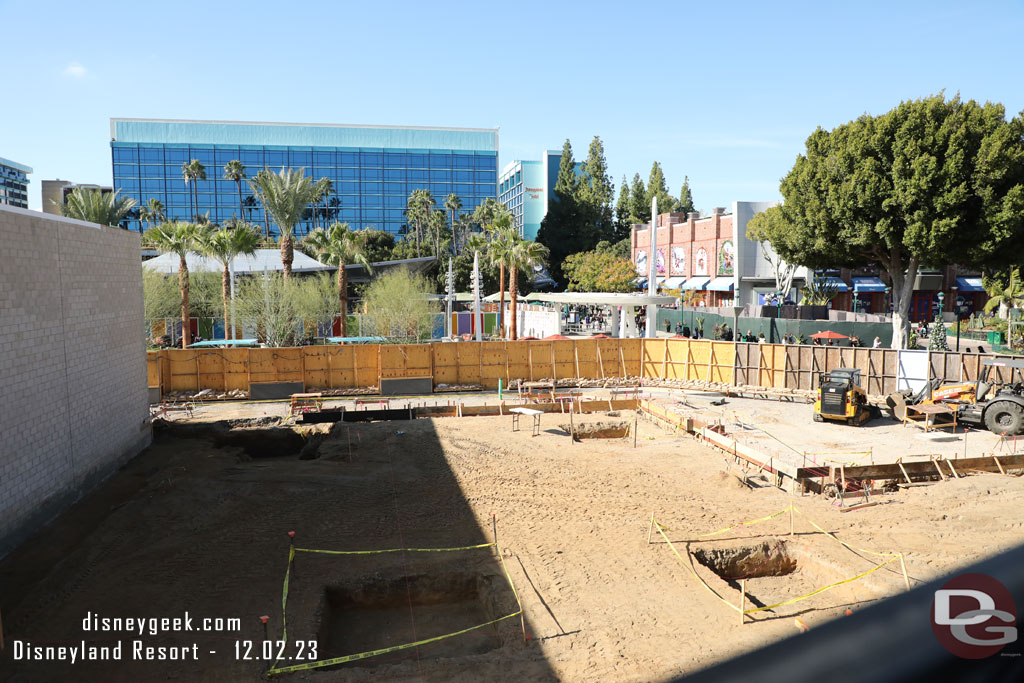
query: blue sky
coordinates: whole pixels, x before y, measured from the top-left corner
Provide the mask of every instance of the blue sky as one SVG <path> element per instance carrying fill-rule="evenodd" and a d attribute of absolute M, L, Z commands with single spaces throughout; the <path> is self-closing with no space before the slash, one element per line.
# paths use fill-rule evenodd
<path fill-rule="evenodd" d="M 778 199 L 778 184 L 816 125 L 831 128 L 864 112 L 882 113 L 904 100 L 939 92 L 1004 103 L 1010 116 L 1024 110 L 1024 41 L 1020 41 L 1024 2 L 701 2 L 335 2 L 48 2 L 0 1 L 0 33 L 8 68 L 0 92 L 0 155 L 35 167 L 30 205 L 40 208 L 39 180 L 58 177 L 79 182 L 110 183 L 109 117 L 139 117 L 484 127 L 500 126 L 501 164 L 516 158 L 534 159 L 569 137 L 580 160 L 594 134 L 602 137 L 615 183 L 639 171 L 645 181 L 653 159 L 662 162 L 673 195 L 688 174 L 698 209 L 729 205 L 733 201 Z"/>

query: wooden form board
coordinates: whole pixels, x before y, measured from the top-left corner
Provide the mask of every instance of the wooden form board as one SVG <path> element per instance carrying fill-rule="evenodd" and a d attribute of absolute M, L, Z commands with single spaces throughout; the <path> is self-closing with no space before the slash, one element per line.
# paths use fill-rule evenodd
<path fill-rule="evenodd" d="M 250 382 L 300 381 L 308 390 L 379 386 L 380 377 L 434 376 L 435 384 L 481 384 L 488 389 L 496 389 L 499 381 L 577 378 L 594 379 L 638 376 L 649 379 L 669 379 L 809 390 L 818 387 L 818 373 L 841 367 L 860 368 L 867 393 L 882 396 L 897 389 L 898 359 L 896 350 L 761 344 L 662 338 L 656 339 L 600 339 L 468 342 L 401 345 L 338 345 L 289 348 L 171 349 L 147 352 L 147 382 L 163 392 L 211 389 L 218 391 L 247 390 Z M 983 354 L 931 353 L 929 361 L 932 376 L 956 381 L 977 379 Z M 998 382 L 1010 379 L 1004 368 L 994 368 L 993 376 Z"/>

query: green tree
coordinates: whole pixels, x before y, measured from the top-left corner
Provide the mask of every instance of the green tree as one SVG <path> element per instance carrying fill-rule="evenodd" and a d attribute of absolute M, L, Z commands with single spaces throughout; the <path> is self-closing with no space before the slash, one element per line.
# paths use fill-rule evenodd
<path fill-rule="evenodd" d="M 179 256 L 179 268 L 180 310 L 182 325 L 182 349 L 187 348 L 191 341 L 189 301 L 189 274 L 186 256 L 191 253 L 198 253 L 201 247 L 203 234 L 202 228 L 194 223 L 184 222 L 168 222 L 149 229 L 144 234 L 144 242 L 151 245 L 162 253 L 172 253 Z"/>
<path fill-rule="evenodd" d="M 563 271 L 569 279 L 569 291 L 589 292 L 612 292 L 627 293 L 633 291 L 636 277 L 636 268 L 628 258 L 618 257 L 609 250 L 598 250 L 582 252 L 568 256 L 563 266 Z"/>
<path fill-rule="evenodd" d="M 198 159 L 192 159 L 191 161 L 182 163 L 182 176 L 186 185 L 187 190 L 191 183 L 191 197 L 190 195 L 193 222 L 198 220 L 198 181 L 207 179 L 205 167 Z"/>
<path fill-rule="evenodd" d="M 751 241 L 758 242 L 762 257 L 771 267 L 776 281 L 776 290 L 782 294 L 783 301 L 788 298 L 792 288 L 793 279 L 797 268 L 797 264 L 788 263 L 772 250 L 766 247 L 766 243 L 770 241 L 770 236 L 777 235 L 781 239 L 792 234 L 786 223 L 786 218 L 781 206 L 774 206 L 754 215 L 747 224 L 746 235 Z"/>
<path fill-rule="evenodd" d="M 549 272 L 554 279 L 559 282 L 563 281 L 561 265 L 565 257 L 572 253 L 593 248 L 597 241 L 592 231 L 588 230 L 586 213 L 578 200 L 578 193 L 580 185 L 575 173 L 575 163 L 570 142 L 567 139 L 563 145 L 557 182 L 554 189 L 555 201 L 549 203 L 548 211 L 542 220 L 536 239 L 549 250 L 551 266 Z"/>
<path fill-rule="evenodd" d="M 231 296 L 230 262 L 237 256 L 255 254 L 261 242 L 262 236 L 258 229 L 243 221 L 239 221 L 231 228 L 223 227 L 217 230 L 211 230 L 201 233 L 198 248 L 200 252 L 218 261 L 222 266 L 221 282 L 223 311 L 225 323 L 225 338 L 233 338 L 232 320 L 229 315 L 229 303 Z"/>
<path fill-rule="evenodd" d="M 651 203 L 648 197 L 646 188 L 638 172 L 633 177 L 630 193 L 630 201 L 631 205 L 630 220 L 630 224 L 639 224 L 648 223 L 651 218 Z"/>
<path fill-rule="evenodd" d="M 444 206 L 445 210 L 449 211 L 451 216 L 451 226 L 453 245 L 453 253 L 457 256 L 459 249 L 459 233 L 457 225 L 457 217 L 459 212 L 463 206 L 461 199 L 456 193 L 450 193 L 445 197 Z"/>
<path fill-rule="evenodd" d="M 347 296 L 347 282 L 345 266 L 350 263 L 364 265 L 372 275 L 372 267 L 364 252 L 364 234 L 351 230 L 348 224 L 335 222 L 327 228 L 313 230 L 303 241 L 303 245 L 313 251 L 321 262 L 337 267 L 337 295 L 339 303 L 341 326 L 341 336 L 347 336 L 347 319 L 348 315 Z"/>
<path fill-rule="evenodd" d="M 363 300 L 369 313 L 366 319 L 366 325 L 371 333 L 386 337 L 391 341 L 401 343 L 420 340 L 430 335 L 432 315 L 441 310 L 438 301 L 432 298 L 433 291 L 427 279 L 410 273 L 404 269 L 392 269 L 378 276 L 366 289 Z"/>
<path fill-rule="evenodd" d="M 615 199 L 614 188 L 607 166 L 603 144 L 599 136 L 595 136 L 590 145 L 587 159 L 582 165 L 582 174 L 578 180 L 577 201 L 581 207 L 586 223 L 584 230 L 592 231 L 596 240 L 613 238 L 615 234 L 613 203 Z"/>
<path fill-rule="evenodd" d="M 768 237 L 774 249 L 784 260 L 814 268 L 859 267 L 874 263 L 892 278 L 894 348 L 903 348 L 907 343 L 913 284 L 921 265 L 941 266 L 952 263 L 981 268 L 998 267 L 1019 258 L 1019 244 L 1024 235 L 1024 120 L 1019 116 L 1007 122 L 1002 105 L 944 98 L 943 94 L 906 102 L 880 117 L 865 115 L 829 131 L 818 129 L 807 139 L 805 151 L 782 181 L 784 222 Z"/>
<path fill-rule="evenodd" d="M 293 235 L 295 227 L 301 219 L 305 211 L 317 195 L 319 185 L 305 175 L 303 169 L 282 168 L 278 174 L 265 170 L 258 172 L 254 178 L 250 180 L 250 186 L 254 194 L 262 204 L 266 213 L 278 226 L 280 233 L 279 240 L 284 280 L 287 282 L 291 275 L 294 250 Z"/>
<path fill-rule="evenodd" d="M 245 167 L 240 160 L 230 160 L 225 165 L 223 169 L 223 179 L 235 182 L 238 195 L 239 207 L 238 218 L 245 218 L 241 185 L 242 181 L 246 179 L 246 171 Z"/>
<path fill-rule="evenodd" d="M 510 339 L 514 340 L 518 339 L 517 320 L 517 302 L 519 278 L 520 271 L 531 272 L 535 266 L 544 265 L 549 253 L 548 248 L 538 242 L 525 240 L 516 233 L 509 235 L 510 240 L 508 246 L 508 264 L 511 276 L 510 311 Z"/>
<path fill-rule="evenodd" d="M 989 312 L 998 307 L 999 311 L 999 317 L 1004 319 L 1008 317 L 1009 310 L 1024 306 L 1024 282 L 1021 281 L 1019 268 L 1011 268 L 1008 273 L 1001 275 L 992 275 L 983 277 L 983 286 L 989 298 L 984 308 L 984 312 Z"/>
<path fill-rule="evenodd" d="M 504 337 L 503 319 L 505 296 L 505 278 L 506 270 L 511 264 L 511 247 L 519 236 L 512 224 L 512 217 L 508 213 L 498 218 L 498 222 L 491 225 L 492 238 L 488 247 L 486 256 L 491 265 L 497 267 L 499 271 L 499 279 L 498 288 L 499 294 L 498 327 Z"/>
<path fill-rule="evenodd" d="M 595 247 L 595 251 L 603 253 L 609 253 L 618 258 L 623 258 L 627 260 L 631 260 L 632 249 L 631 248 L 631 239 L 627 237 L 614 243 L 606 240 L 598 243 Z"/>
<path fill-rule="evenodd" d="M 112 192 L 104 192 L 97 189 L 76 188 L 68 193 L 63 204 L 52 202 L 60 209 L 62 216 L 93 223 L 116 227 L 127 217 L 137 203 L 133 198 L 117 196 L 120 190 Z"/>
<path fill-rule="evenodd" d="M 939 316 L 937 316 L 929 329 L 929 342 L 928 346 L 929 350 L 938 351 L 950 351 L 947 338 L 947 329 Z"/>
<path fill-rule="evenodd" d="M 674 211 L 678 201 L 668 193 L 666 181 L 663 171 L 659 162 L 655 161 L 652 166 L 647 186 L 645 199 L 649 214 L 653 198 L 657 196 L 659 213 L 666 213 Z"/>
<path fill-rule="evenodd" d="M 449 228 L 446 215 L 443 209 L 430 211 L 427 221 L 427 225 L 430 239 L 434 247 L 434 255 L 435 259 L 439 259 L 442 252 L 450 251 L 453 238 L 449 233 Z"/>
<path fill-rule="evenodd" d="M 408 199 L 406 212 L 408 222 L 413 225 L 415 232 L 416 257 L 421 256 L 421 244 L 425 231 L 429 226 L 430 216 L 436 204 L 435 200 L 429 190 L 417 189 L 412 191 Z"/>
<path fill-rule="evenodd" d="M 139 215 L 141 224 L 150 223 L 150 228 L 165 221 L 165 211 L 164 204 L 158 199 L 154 198 L 150 198 L 145 205 L 140 208 Z"/>
<path fill-rule="evenodd" d="M 396 243 L 394 235 L 388 231 L 368 229 L 362 230 L 363 242 L 363 252 L 367 259 L 372 264 L 392 260 Z"/>
<path fill-rule="evenodd" d="M 630 187 L 624 174 L 620 188 L 620 192 L 615 211 L 616 215 L 616 238 L 620 240 L 630 236 L 632 207 L 630 195 Z"/>
<path fill-rule="evenodd" d="M 314 228 L 318 227 L 318 215 L 322 216 L 326 222 L 329 211 L 328 206 L 330 197 L 333 192 L 333 182 L 327 177 L 322 177 L 316 182 L 317 194 L 313 201 L 314 207 L 312 214 Z M 320 210 L 319 205 L 322 200 L 324 203 L 324 208 Z"/>
<path fill-rule="evenodd" d="M 237 284 L 236 308 L 241 319 L 256 327 L 258 341 L 270 347 L 292 346 L 304 319 L 315 304 L 304 300 L 310 289 L 301 281 L 292 283 L 281 273 L 266 273 L 242 278 Z M 330 299 L 334 301 L 333 288 L 329 287 Z"/>
<path fill-rule="evenodd" d="M 688 176 L 684 176 L 684 182 L 681 188 L 680 193 L 679 200 L 675 210 L 679 213 L 687 213 L 695 212 L 694 204 L 691 189 L 688 182 Z"/>

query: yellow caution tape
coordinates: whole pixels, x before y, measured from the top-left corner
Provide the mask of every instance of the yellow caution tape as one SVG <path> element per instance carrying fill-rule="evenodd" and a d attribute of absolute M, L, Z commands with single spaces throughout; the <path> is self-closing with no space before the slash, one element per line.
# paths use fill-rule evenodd
<path fill-rule="evenodd" d="M 819 531 L 829 537 L 846 547 L 852 551 L 861 552 L 882 557 L 898 557 L 900 553 L 881 553 L 860 548 L 851 545 L 839 539 L 832 533 L 825 530 L 811 520 L 798 509 L 794 507 L 794 511 L 800 514 L 814 527 Z"/>
<path fill-rule="evenodd" d="M 781 602 L 752 609 L 746 610 L 742 614 L 750 614 L 779 607 L 788 605 L 808 598 L 826 591 L 838 586 L 858 580 L 884 567 L 890 563 L 895 561 L 900 558 L 895 557 L 865 572 L 858 575 L 817 589 L 805 595 L 794 598 Z"/>
<path fill-rule="evenodd" d="M 340 551 L 316 549 L 298 548 L 294 548 L 294 552 L 303 552 L 336 555 L 364 555 L 388 553 L 401 552 L 445 552 L 477 549 L 495 546 L 495 543 L 487 543 L 477 545 L 448 548 L 402 548 L 362 551 Z"/>
<path fill-rule="evenodd" d="M 384 654 L 417 647 L 467 633 L 519 615 L 521 610 L 516 612 L 485 623 L 455 632 L 415 642 L 352 655 L 278 668 L 272 668 L 267 671 L 267 675 L 272 675 L 303 670 L 325 667 L 368 658 Z"/>
<path fill-rule="evenodd" d="M 699 535 L 698 538 L 703 538 L 720 534 L 741 526 L 748 526 L 775 518 L 789 511 L 791 508 L 795 510 L 792 505 L 788 507 L 768 516 L 752 520 L 738 523 L 732 526 L 709 533 Z"/>
<path fill-rule="evenodd" d="M 665 534 L 661 525 L 655 521 L 656 528 L 668 544 L 670 548 L 687 570 L 714 596 L 733 609 L 739 611 L 738 607 L 729 602 L 719 594 L 705 582 L 703 578 L 699 576 L 693 568 L 686 563 L 676 549 L 674 545 Z"/>
<path fill-rule="evenodd" d="M 282 667 L 277 666 L 280 660 L 276 660 L 266 674 L 271 675 L 318 668 L 336 665 L 421 646 L 470 632 L 521 615 L 523 610 L 520 600 L 497 544 L 492 542 L 477 545 L 447 548 L 405 548 L 365 551 L 336 551 L 290 547 L 288 564 L 282 588 L 282 641 L 287 641 L 286 615 L 291 570 L 296 552 L 304 552 L 337 555 L 362 555 L 399 552 L 442 552 L 477 549 L 494 547 L 499 556 L 502 568 L 516 601 L 518 610 L 511 614 L 455 632 L 414 642 L 357 654 Z"/>

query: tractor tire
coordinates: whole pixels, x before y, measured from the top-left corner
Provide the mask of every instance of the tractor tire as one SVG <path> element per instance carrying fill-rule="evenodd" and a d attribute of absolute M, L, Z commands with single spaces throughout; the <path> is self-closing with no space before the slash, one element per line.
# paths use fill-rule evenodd
<path fill-rule="evenodd" d="M 1007 401 L 994 401 L 987 406 L 984 412 L 984 422 L 987 429 L 991 432 L 998 435 L 1016 435 L 1024 431 L 1024 412 L 1018 404 Z"/>

